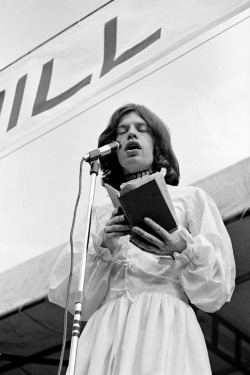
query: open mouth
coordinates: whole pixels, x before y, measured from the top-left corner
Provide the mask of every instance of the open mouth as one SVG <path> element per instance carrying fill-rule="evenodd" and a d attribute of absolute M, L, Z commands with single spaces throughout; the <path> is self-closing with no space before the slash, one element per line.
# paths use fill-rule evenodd
<path fill-rule="evenodd" d="M 140 144 L 136 141 L 129 141 L 126 145 L 125 151 L 132 150 L 141 149 L 141 148 Z"/>

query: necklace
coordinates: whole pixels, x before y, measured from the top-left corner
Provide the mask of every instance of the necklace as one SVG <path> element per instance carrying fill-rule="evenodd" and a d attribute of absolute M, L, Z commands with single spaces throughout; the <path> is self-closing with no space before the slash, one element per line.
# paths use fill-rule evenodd
<path fill-rule="evenodd" d="M 130 174 L 125 175 L 125 180 L 128 181 L 143 177 L 143 176 L 147 175 L 151 175 L 153 172 L 153 170 L 151 169 L 147 170 L 146 170 Z"/>

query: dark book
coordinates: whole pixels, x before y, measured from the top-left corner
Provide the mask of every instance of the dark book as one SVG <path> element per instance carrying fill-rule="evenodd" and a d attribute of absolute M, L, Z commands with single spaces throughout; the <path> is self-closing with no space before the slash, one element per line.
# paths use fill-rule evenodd
<path fill-rule="evenodd" d="M 158 234 L 145 223 L 143 219 L 146 217 L 150 218 L 170 233 L 176 230 L 178 226 L 175 211 L 163 176 L 160 172 L 127 184 L 119 192 L 107 184 L 105 186 L 115 207 L 121 207 L 127 218 L 128 222 L 131 227 L 138 226 L 147 232 L 152 234 L 156 237 L 161 238 Z M 137 236 L 134 233 L 133 236 Z"/>

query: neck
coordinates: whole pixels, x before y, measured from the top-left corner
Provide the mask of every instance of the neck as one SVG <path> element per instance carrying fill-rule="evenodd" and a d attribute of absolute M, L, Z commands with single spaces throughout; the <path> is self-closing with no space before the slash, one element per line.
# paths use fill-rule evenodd
<path fill-rule="evenodd" d="M 147 169 L 149 170 L 144 170 L 142 171 L 129 174 L 125 175 L 125 180 L 128 181 L 135 179 L 140 178 L 146 175 L 150 175 L 154 172 L 153 171 L 152 169 Z"/>

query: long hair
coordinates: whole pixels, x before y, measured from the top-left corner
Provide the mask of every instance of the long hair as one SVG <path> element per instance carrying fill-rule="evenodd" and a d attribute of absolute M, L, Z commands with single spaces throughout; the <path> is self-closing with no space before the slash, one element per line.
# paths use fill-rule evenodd
<path fill-rule="evenodd" d="M 146 107 L 142 105 L 134 104 L 127 104 L 117 109 L 112 115 L 106 128 L 100 136 L 98 140 L 98 147 L 100 147 L 116 140 L 117 134 L 117 127 L 122 117 L 130 112 L 134 112 L 144 120 L 150 128 L 155 141 L 153 169 L 154 172 L 159 171 L 163 166 L 167 171 L 165 177 L 166 183 L 175 186 L 179 184 L 180 175 L 179 170 L 179 165 L 171 144 L 171 138 L 170 131 L 164 122 L 155 114 Z M 121 184 L 125 181 L 123 170 L 118 161 L 117 154 L 110 154 L 106 156 L 103 156 L 100 160 L 101 170 L 103 171 L 102 184 L 107 183 L 119 190 Z"/>

